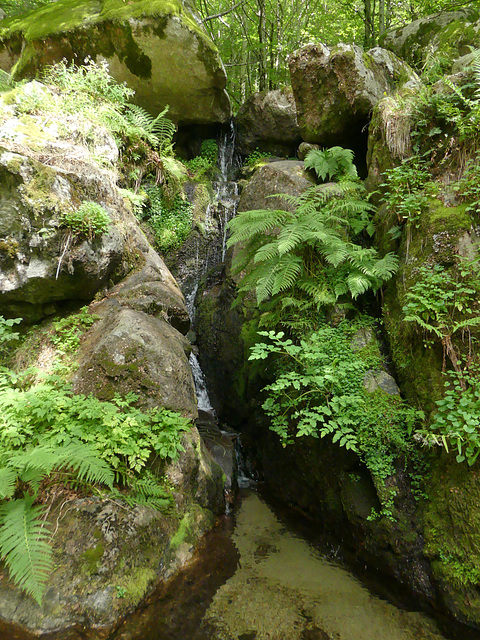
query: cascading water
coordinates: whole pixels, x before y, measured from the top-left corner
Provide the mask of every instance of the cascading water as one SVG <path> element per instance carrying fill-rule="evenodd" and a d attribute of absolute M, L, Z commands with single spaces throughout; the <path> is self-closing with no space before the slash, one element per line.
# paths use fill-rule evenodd
<path fill-rule="evenodd" d="M 197 239 L 195 246 L 195 261 L 192 269 L 182 284 L 188 311 L 193 325 L 195 318 L 195 299 L 201 278 L 206 274 L 208 270 L 225 260 L 227 239 L 228 223 L 235 215 L 238 202 L 238 193 L 237 184 L 231 178 L 234 170 L 235 148 L 235 129 L 232 121 L 220 136 L 218 142 L 218 179 L 213 182 L 214 197 L 206 210 L 204 223 L 205 237 L 203 243 Z M 198 408 L 204 416 L 210 414 L 214 422 L 215 413 L 210 401 L 204 376 L 196 353 L 194 348 L 190 357 L 190 363 L 195 384 Z"/>

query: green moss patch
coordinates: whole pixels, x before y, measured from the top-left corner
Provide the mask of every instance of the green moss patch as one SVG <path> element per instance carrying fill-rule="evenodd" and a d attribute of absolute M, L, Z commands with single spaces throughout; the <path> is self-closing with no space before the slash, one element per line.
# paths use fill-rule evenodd
<path fill-rule="evenodd" d="M 108 20 L 115 21 L 125 21 L 147 17 L 158 17 L 170 15 L 185 15 L 181 2 L 177 0 L 139 0 L 126 3 L 122 0 L 61 0 L 54 3 L 48 4 L 30 13 L 3 21 L 0 30 L 0 39 L 7 39 L 19 32 L 23 33 L 24 38 L 28 41 L 38 40 L 57 33 L 71 31 L 79 27 L 91 25 Z M 191 26 L 196 25 L 192 19 Z"/>

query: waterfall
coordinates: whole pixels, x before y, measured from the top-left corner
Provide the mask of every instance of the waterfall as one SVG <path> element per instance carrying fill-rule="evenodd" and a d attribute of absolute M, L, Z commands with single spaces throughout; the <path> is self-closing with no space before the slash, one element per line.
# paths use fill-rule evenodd
<path fill-rule="evenodd" d="M 195 318 L 195 299 L 201 278 L 206 274 L 208 270 L 225 260 L 228 228 L 228 222 L 235 216 L 238 202 L 238 190 L 236 182 L 231 179 L 235 168 L 235 130 L 232 120 L 222 132 L 218 139 L 218 179 L 212 183 L 214 194 L 211 202 L 206 209 L 204 222 L 206 236 L 202 251 L 197 240 L 195 246 L 195 254 L 194 273 L 190 273 L 183 286 L 187 309 L 193 325 Z M 204 376 L 198 358 L 198 354 L 193 351 L 190 357 L 190 363 L 195 384 L 198 408 L 201 413 L 209 415 L 215 420 L 215 413 L 210 401 Z"/>

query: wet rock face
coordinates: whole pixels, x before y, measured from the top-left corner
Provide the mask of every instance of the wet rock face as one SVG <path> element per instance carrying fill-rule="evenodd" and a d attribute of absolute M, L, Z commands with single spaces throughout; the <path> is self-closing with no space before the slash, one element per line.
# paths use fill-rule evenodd
<path fill-rule="evenodd" d="M 139 10 L 134 3 L 126 3 L 121 0 L 109 4 L 107 12 L 102 3 L 86 0 L 76 3 L 74 9 L 71 0 L 58 0 L 16 21 L 5 21 L 0 30 L 0 69 L 9 70 L 16 61 L 15 73 L 17 78 L 34 77 L 39 69 L 64 59 L 79 64 L 88 56 L 96 61 L 107 59 L 112 77 L 135 90 L 135 101 L 153 115 L 158 114 L 166 105 L 170 106 L 169 117 L 177 122 L 203 124 L 226 121 L 231 115 L 230 101 L 225 90 L 226 76 L 216 48 L 197 22 L 191 12 L 178 0 L 155 0 L 145 10 L 145 2 Z"/>
<path fill-rule="evenodd" d="M 331 49 L 322 44 L 307 46 L 291 55 L 289 61 L 291 79 L 297 110 L 297 118 L 303 140 L 310 143 L 316 143 L 327 146 L 337 144 L 351 148 L 351 138 L 358 137 L 361 131 L 368 122 L 372 108 L 386 93 L 390 93 L 396 86 L 410 80 L 417 81 L 416 76 L 408 66 L 391 53 L 377 47 L 365 53 L 359 46 L 340 44 Z"/>
<path fill-rule="evenodd" d="M 283 89 L 274 91 L 253 93 L 241 107 L 236 117 L 237 131 L 237 148 L 240 153 L 247 155 L 256 149 L 278 156 L 293 156 L 301 140 L 300 131 L 297 123 L 295 103 L 291 89 Z"/>

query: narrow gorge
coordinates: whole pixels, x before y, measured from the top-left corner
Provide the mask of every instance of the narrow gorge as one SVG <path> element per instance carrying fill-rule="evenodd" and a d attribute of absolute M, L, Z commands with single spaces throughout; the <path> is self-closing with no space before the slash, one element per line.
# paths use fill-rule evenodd
<path fill-rule="evenodd" d="M 479 234 L 480 10 L 475 3 L 455 9 L 440 1 L 387 4 L 397 23 L 361 1 L 349 18 L 327 2 L 305 15 L 287 1 L 274 15 L 262 0 L 248 19 L 249 3 L 123 0 L 8 0 L 0 31 L 0 638 L 10 640 L 471 640 L 480 639 L 480 375 L 478 345 L 480 321 Z M 269 49 L 265 24 L 280 26 L 288 11 L 306 24 Z M 360 47 L 359 15 L 366 30 Z"/>

